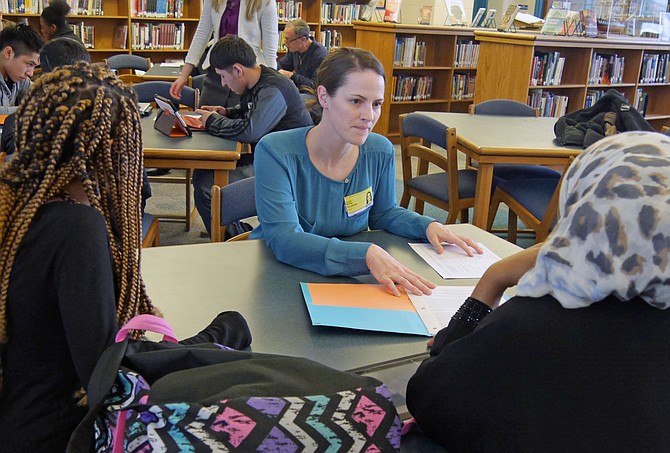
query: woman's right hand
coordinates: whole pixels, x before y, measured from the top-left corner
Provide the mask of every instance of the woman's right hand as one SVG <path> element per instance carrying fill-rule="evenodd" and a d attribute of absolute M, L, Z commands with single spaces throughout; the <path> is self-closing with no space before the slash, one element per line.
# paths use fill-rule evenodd
<path fill-rule="evenodd" d="M 187 77 L 180 75 L 172 84 L 170 88 L 170 95 L 176 99 L 180 99 L 183 87 L 187 84 Z"/>
<path fill-rule="evenodd" d="M 368 249 L 366 256 L 366 263 L 372 275 L 377 281 L 383 285 L 395 296 L 400 296 L 400 292 L 395 285 L 400 285 L 407 291 L 417 295 L 431 294 L 431 290 L 437 286 L 411 270 L 399 262 L 379 246 L 373 244 Z"/>

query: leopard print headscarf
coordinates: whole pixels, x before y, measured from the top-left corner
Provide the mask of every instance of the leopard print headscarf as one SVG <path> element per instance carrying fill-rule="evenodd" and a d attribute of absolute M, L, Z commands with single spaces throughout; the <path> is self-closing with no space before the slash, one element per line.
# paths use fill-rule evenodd
<path fill-rule="evenodd" d="M 560 191 L 559 217 L 554 229 L 541 248 L 535 265 L 519 281 L 517 295 L 535 297 L 551 294 L 566 308 L 586 307 L 611 295 L 625 301 L 638 296 L 654 307 L 664 309 L 670 307 L 670 137 L 651 132 L 629 132 L 608 137 L 597 142 L 579 156 L 569 168 Z"/>

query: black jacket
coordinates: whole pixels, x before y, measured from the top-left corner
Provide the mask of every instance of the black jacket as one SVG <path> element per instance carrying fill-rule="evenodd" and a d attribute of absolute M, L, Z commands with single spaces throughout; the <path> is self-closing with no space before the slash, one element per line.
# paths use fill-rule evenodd
<path fill-rule="evenodd" d="M 639 112 L 633 108 L 623 96 L 612 88 L 600 98 L 593 106 L 567 114 L 557 120 L 555 127 L 555 136 L 562 145 L 579 145 L 585 148 L 608 135 L 615 133 L 631 131 L 648 131 L 653 132 L 654 130 Z"/>

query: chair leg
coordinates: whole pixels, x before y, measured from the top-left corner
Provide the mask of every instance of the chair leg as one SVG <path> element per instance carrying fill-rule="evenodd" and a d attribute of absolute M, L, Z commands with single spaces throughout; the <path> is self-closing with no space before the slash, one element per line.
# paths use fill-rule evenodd
<path fill-rule="evenodd" d="M 399 205 L 404 208 L 408 208 L 411 196 L 407 190 L 404 190 Z"/>
<path fill-rule="evenodd" d="M 460 219 L 461 223 L 469 223 L 469 209 L 463 209 L 462 211 L 461 209 L 461 214 Z"/>
<path fill-rule="evenodd" d="M 192 213 L 191 202 L 191 182 L 192 174 L 193 170 L 189 169 L 186 169 L 185 193 L 186 205 L 186 211 L 185 224 L 186 224 L 185 228 L 188 233 L 191 228 L 191 217 Z"/>
<path fill-rule="evenodd" d="M 461 212 L 455 209 L 448 211 L 448 218 L 447 216 L 446 224 L 455 224 Z"/>
<path fill-rule="evenodd" d="M 415 198 L 414 210 L 419 214 L 423 214 L 424 208 L 424 201 Z"/>
<path fill-rule="evenodd" d="M 486 230 L 490 232 L 492 229 L 496 214 L 497 214 L 501 200 L 495 195 L 497 195 L 495 192 L 489 208 L 487 226 Z"/>
<path fill-rule="evenodd" d="M 508 241 L 514 244 L 518 243 L 517 242 L 517 215 L 511 210 L 509 210 L 508 221 Z"/>

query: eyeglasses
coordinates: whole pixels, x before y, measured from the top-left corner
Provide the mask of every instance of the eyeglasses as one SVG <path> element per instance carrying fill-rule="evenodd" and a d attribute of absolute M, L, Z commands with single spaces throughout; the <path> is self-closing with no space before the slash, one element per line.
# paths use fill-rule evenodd
<path fill-rule="evenodd" d="M 306 37 L 304 36 L 300 36 L 290 39 L 285 39 L 285 44 L 287 45 L 295 41 Z"/>

